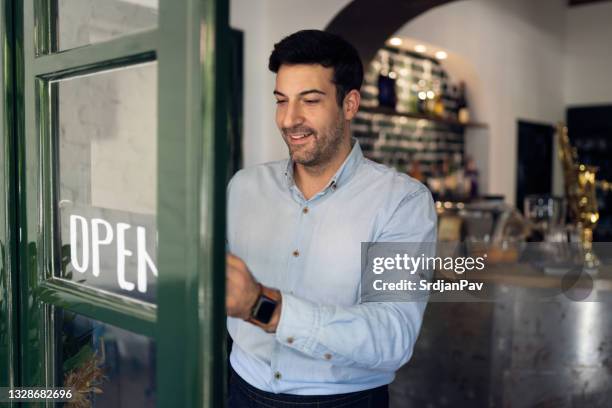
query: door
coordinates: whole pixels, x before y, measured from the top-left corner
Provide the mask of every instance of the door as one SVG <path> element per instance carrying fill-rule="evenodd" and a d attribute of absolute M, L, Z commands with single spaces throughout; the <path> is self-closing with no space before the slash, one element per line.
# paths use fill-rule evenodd
<path fill-rule="evenodd" d="M 17 334 L 18 330 L 15 303 L 17 299 L 17 287 L 14 281 L 16 266 L 16 254 L 17 242 L 16 238 L 15 185 L 14 134 L 14 109 L 13 98 L 15 77 L 14 79 L 13 59 L 6 57 L 14 53 L 12 10 L 12 2 L 3 0 L 0 4 L 0 82 L 3 92 L 0 102 L 0 387 L 14 387 L 17 383 L 17 359 L 18 347 Z"/>
<path fill-rule="evenodd" d="M 550 195 L 552 191 L 553 153 L 553 141 L 555 130 L 552 125 L 534 123 L 523 121 L 518 121 L 518 158 L 517 173 L 516 196 L 516 207 L 521 211 L 523 210 L 525 197 L 535 194 L 540 195 Z"/>
<path fill-rule="evenodd" d="M 15 290 L 13 301 L 17 324 L 11 327 L 19 344 L 4 359 L 14 362 L 13 381 L 20 386 L 69 386 L 97 407 L 171 406 L 223 406 L 224 374 L 224 203 L 226 127 L 222 86 L 225 60 L 223 43 L 227 30 L 227 2 L 220 0 L 27 0 L 13 3 L 15 87 L 13 128 L 15 144 L 10 152 L 15 169 L 5 168 L 10 186 L 5 202 L 14 201 L 13 239 L 11 281 L 1 287 Z M 11 2 L 3 2 L 5 12 Z"/>
<path fill-rule="evenodd" d="M 612 181 L 612 164 L 610 158 L 612 154 L 612 105 L 595 105 L 593 106 L 581 106 L 569 107 L 566 112 L 568 134 L 571 144 L 577 149 L 578 161 L 582 164 L 592 165 L 598 168 L 596 175 L 597 182 L 604 181 Z M 598 187 L 596 191 L 599 216 L 597 226 L 593 232 L 594 241 L 605 242 L 612 242 L 612 190 Z"/>

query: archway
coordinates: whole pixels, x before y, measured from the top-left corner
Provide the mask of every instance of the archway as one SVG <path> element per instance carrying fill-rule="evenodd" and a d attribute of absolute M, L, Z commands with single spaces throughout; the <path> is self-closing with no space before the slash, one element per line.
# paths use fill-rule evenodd
<path fill-rule="evenodd" d="M 366 67 L 381 46 L 390 36 L 410 20 L 431 9 L 457 0 L 387 0 L 382 7 L 380 2 L 369 0 L 354 0 L 338 13 L 324 30 L 340 35 L 356 46 Z"/>

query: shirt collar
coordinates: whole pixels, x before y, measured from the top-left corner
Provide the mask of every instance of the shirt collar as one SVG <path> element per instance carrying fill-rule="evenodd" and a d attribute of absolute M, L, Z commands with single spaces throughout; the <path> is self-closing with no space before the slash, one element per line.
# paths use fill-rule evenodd
<path fill-rule="evenodd" d="M 357 169 L 364 157 L 358 141 L 355 137 L 351 138 L 352 146 L 351 151 L 341 166 L 337 171 L 328 184 L 327 187 L 331 187 L 335 189 L 342 186 L 344 184 L 356 173 Z M 293 175 L 294 175 L 294 161 L 290 158 L 288 158 L 284 173 L 287 181 L 287 186 L 290 187 L 295 184 Z"/>

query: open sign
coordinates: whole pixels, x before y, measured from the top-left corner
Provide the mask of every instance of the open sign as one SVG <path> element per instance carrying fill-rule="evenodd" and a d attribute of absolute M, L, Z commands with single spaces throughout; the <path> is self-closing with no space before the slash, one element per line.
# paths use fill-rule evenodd
<path fill-rule="evenodd" d="M 132 291 L 136 288 L 138 292 L 147 293 L 149 270 L 154 277 L 158 277 L 158 270 L 153 259 L 147 250 L 147 229 L 140 225 L 133 225 L 123 222 L 112 223 L 102 218 L 94 218 L 88 219 L 83 216 L 71 214 L 69 218 L 70 250 L 70 264 L 75 271 L 85 275 L 89 270 L 96 279 L 101 275 L 101 261 L 106 265 L 105 271 L 109 270 L 109 265 L 115 265 L 116 282 L 121 290 Z M 127 266 L 135 265 L 136 273 L 136 280 L 127 278 L 129 271 Z"/>

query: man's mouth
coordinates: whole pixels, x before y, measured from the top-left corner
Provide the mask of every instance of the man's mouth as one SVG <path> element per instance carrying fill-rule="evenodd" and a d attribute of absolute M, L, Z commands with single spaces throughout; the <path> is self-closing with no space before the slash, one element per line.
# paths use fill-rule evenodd
<path fill-rule="evenodd" d="M 311 130 L 305 130 L 301 131 L 294 131 L 290 133 L 288 132 L 286 133 L 287 141 L 293 145 L 299 145 L 308 143 L 312 138 L 315 132 Z"/>
<path fill-rule="evenodd" d="M 300 133 L 290 134 L 289 137 L 293 140 L 298 140 L 303 139 L 313 134 L 313 132 L 303 132 L 305 133 Z"/>

